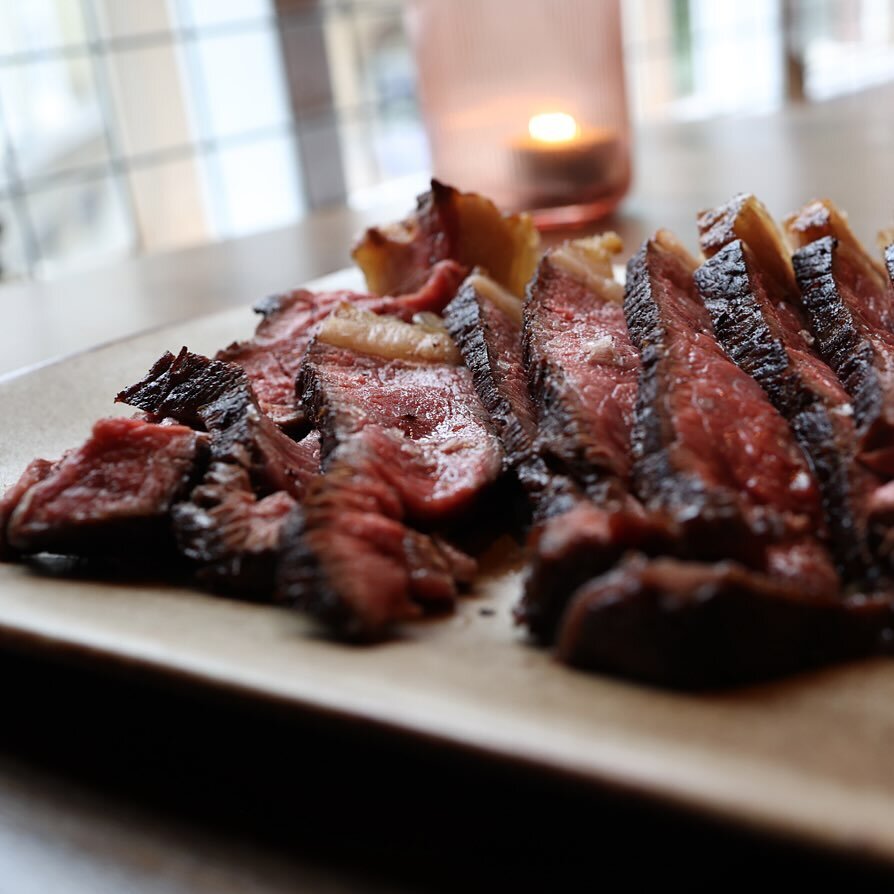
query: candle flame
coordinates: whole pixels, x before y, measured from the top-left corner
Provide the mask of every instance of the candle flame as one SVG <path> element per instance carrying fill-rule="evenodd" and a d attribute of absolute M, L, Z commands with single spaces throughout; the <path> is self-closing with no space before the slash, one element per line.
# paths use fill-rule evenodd
<path fill-rule="evenodd" d="M 537 141 L 547 143 L 563 143 L 572 141 L 580 135 L 580 128 L 576 120 L 572 115 L 561 112 L 539 113 L 531 117 L 528 124 L 528 130 L 531 137 Z"/>

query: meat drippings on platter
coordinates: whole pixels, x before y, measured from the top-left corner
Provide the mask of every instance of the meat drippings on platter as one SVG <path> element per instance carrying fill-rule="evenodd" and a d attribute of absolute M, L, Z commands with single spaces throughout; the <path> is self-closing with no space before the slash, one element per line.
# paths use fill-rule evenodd
<path fill-rule="evenodd" d="M 224 595 L 293 607 L 344 641 L 388 641 L 420 618 L 448 614 L 475 584 L 481 546 L 508 532 L 525 544 L 526 569 L 515 617 L 533 641 L 572 666 L 684 689 L 732 685 L 880 652 L 892 636 L 894 537 L 894 239 L 882 236 L 883 263 L 858 242 L 843 213 L 826 201 L 812 202 L 786 222 L 794 256 L 765 207 L 745 193 L 697 217 L 703 260 L 694 259 L 672 234 L 660 230 L 634 254 L 622 284 L 612 267 L 623 246 L 614 234 L 570 241 L 541 253 L 536 232 L 525 215 L 502 215 L 487 199 L 435 182 L 406 220 L 368 230 L 353 250 L 370 292 L 289 290 L 257 305 L 262 319 L 253 337 L 206 358 L 187 349 L 164 355 L 116 400 L 140 411 L 138 417 L 101 419 L 85 443 L 55 460 L 34 460 L 0 499 L 0 558 L 15 562 L 40 553 L 120 559 L 152 554 L 157 569 Z"/>

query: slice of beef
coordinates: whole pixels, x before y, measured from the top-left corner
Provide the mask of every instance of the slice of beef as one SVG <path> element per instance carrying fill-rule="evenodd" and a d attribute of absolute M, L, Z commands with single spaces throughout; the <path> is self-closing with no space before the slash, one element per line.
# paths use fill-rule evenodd
<path fill-rule="evenodd" d="M 198 580 L 217 591 L 266 601 L 273 596 L 275 567 L 285 523 L 320 468 L 319 434 L 312 432 L 299 442 L 291 441 L 259 407 L 245 371 L 235 365 L 192 354 L 184 348 L 176 359 L 169 353 L 154 365 L 147 378 L 121 393 L 118 398 L 157 416 L 170 415 L 209 430 L 213 463 L 204 481 L 172 512 L 179 551 L 196 565 Z"/>
<path fill-rule="evenodd" d="M 860 440 L 860 460 L 875 472 L 886 477 L 894 476 L 894 450 L 891 446 L 894 433 L 894 288 L 881 268 L 860 245 L 841 219 L 823 204 L 818 207 L 810 206 L 789 222 L 789 230 L 796 242 L 802 245 L 794 254 L 793 261 L 804 304 L 808 312 L 819 352 L 836 374 L 853 401 L 854 417 Z"/>
<path fill-rule="evenodd" d="M 710 315 L 698 297 L 693 279 L 696 263 L 671 234 L 662 231 L 646 242 L 628 264 L 625 309 L 631 335 L 643 354 L 633 434 L 634 478 L 637 491 L 651 511 L 667 513 L 683 534 L 683 554 L 706 559 L 735 558 L 754 568 L 784 573 L 803 566 L 804 550 L 811 552 L 815 584 L 827 593 L 837 590 L 838 579 L 825 548 L 813 536 L 824 528 L 818 485 L 784 418 L 772 407 L 759 384 L 731 361 L 713 336 Z M 786 549 L 796 550 L 789 561 Z"/>
<path fill-rule="evenodd" d="M 879 598 L 848 601 L 818 597 L 806 590 L 728 562 L 713 565 L 632 556 L 606 575 L 579 588 L 564 618 L 558 640 L 558 657 L 573 666 L 620 674 L 640 681 L 681 688 L 713 688 L 770 678 L 819 665 L 861 657 L 878 651 L 892 620 L 889 601 Z"/>
<path fill-rule="evenodd" d="M 575 242 L 545 254 L 531 283 L 524 312 L 523 347 L 531 392 L 538 410 L 538 434 L 535 449 L 551 471 L 569 478 L 598 503 L 627 499 L 630 473 L 630 440 L 640 355 L 630 340 L 623 312 L 623 289 L 612 277 L 611 257 L 622 248 L 617 236 L 612 235 Z"/>
<path fill-rule="evenodd" d="M 174 530 L 180 552 L 197 566 L 197 580 L 215 591 L 265 601 L 273 599 L 276 565 L 286 524 L 320 469 L 319 435 L 314 430 L 299 442 L 291 442 L 256 406 L 250 405 L 232 424 L 218 426 L 215 411 L 206 408 L 203 412 L 211 430 L 211 451 L 214 461 L 203 481 L 191 493 L 188 500 L 175 506 L 172 512 Z"/>
<path fill-rule="evenodd" d="M 418 531 L 405 524 L 401 493 L 393 484 L 395 473 L 394 464 L 402 462 L 398 451 L 386 452 L 381 444 L 373 445 L 363 435 L 341 448 L 325 475 L 319 477 L 310 487 L 300 513 L 293 518 L 283 536 L 276 590 L 278 599 L 311 614 L 337 636 L 354 641 L 377 640 L 392 634 L 397 623 L 418 617 L 425 611 L 444 611 L 452 608 L 460 588 L 471 583 L 477 564 L 436 537 Z"/>
<path fill-rule="evenodd" d="M 828 199 L 812 201 L 785 219 L 784 224 L 791 243 L 797 248 L 803 247 L 822 238 L 833 237 L 846 246 L 859 256 L 864 267 L 864 275 L 875 282 L 876 288 L 883 288 L 887 279 L 883 264 L 867 251 L 850 226 L 847 214 Z M 875 306 L 875 312 L 885 319 L 885 325 L 891 328 L 894 323 L 894 308 L 890 307 L 889 303 L 883 300 Z M 874 304 L 876 300 L 874 292 L 866 297 L 867 304 Z"/>
<path fill-rule="evenodd" d="M 531 459 L 537 428 L 536 410 L 530 396 L 523 360 L 521 341 L 523 302 L 483 273 L 475 272 L 467 278 L 444 312 L 445 323 L 472 374 L 473 382 L 503 444 L 508 465 L 514 468 Z"/>
<path fill-rule="evenodd" d="M 297 509 L 297 501 L 285 491 L 278 491 L 259 499 L 253 489 L 248 471 L 236 463 L 214 462 L 200 485 L 193 489 L 188 501 L 175 505 L 171 513 L 179 551 L 197 566 L 197 580 L 216 591 L 266 601 L 272 598 L 275 579 L 275 568 L 285 526 Z"/>
<path fill-rule="evenodd" d="M 469 510 L 501 473 L 502 451 L 485 410 L 477 396 L 469 369 L 459 364 L 459 355 L 445 330 L 372 317 L 357 319 L 357 312 L 346 311 L 327 322 L 327 328 L 309 349 L 299 380 L 303 401 L 320 431 L 324 469 L 338 446 L 361 435 L 378 450 L 393 456 L 394 466 L 382 470 L 400 495 L 407 515 L 420 522 L 442 523 Z M 361 353 L 347 346 L 341 325 L 351 323 L 347 336 L 360 339 L 352 324 L 365 322 L 374 330 L 379 320 L 392 331 L 376 333 L 381 350 L 390 356 Z M 417 339 L 412 345 L 401 345 L 401 338 Z M 403 357 L 422 357 L 428 351 L 428 362 Z M 363 345 L 372 350 L 371 341 Z"/>
<path fill-rule="evenodd" d="M 549 642 L 570 596 L 580 583 L 607 570 L 628 549 L 661 549 L 670 535 L 664 519 L 646 512 L 630 491 L 630 444 L 640 356 L 630 339 L 623 309 L 623 288 L 613 279 L 611 257 L 621 248 L 617 236 L 611 235 L 568 243 L 546 253 L 531 284 L 524 322 L 524 347 L 540 431 L 534 443 L 537 458 L 563 483 L 559 501 L 548 491 L 541 497 L 529 541 L 529 566 L 516 616 L 541 642 Z"/>
<path fill-rule="evenodd" d="M 856 461 L 858 442 L 851 401 L 832 370 L 816 355 L 788 253 L 771 218 L 753 197 L 741 196 L 729 205 L 700 217 L 702 247 L 709 260 L 694 273 L 699 296 L 711 314 L 714 334 L 735 363 L 761 385 L 778 411 L 788 420 L 820 483 L 826 520 L 835 557 L 843 571 L 850 576 L 864 576 L 872 567 L 868 508 L 870 495 L 880 482 L 870 471 Z M 747 235 L 747 241 L 736 237 L 737 227 Z"/>
<path fill-rule="evenodd" d="M 445 260 L 434 265 L 414 292 L 396 297 L 385 297 L 342 290 L 316 293 L 302 289 L 271 297 L 259 303 L 255 309 L 263 318 L 251 340 L 234 343 L 217 353 L 216 359 L 237 364 L 246 370 L 262 410 L 288 433 L 299 433 L 306 422 L 295 392 L 295 379 L 302 362 L 305 350 L 320 324 L 339 304 L 348 303 L 379 313 L 391 314 L 409 320 L 417 313 L 440 313 L 453 296 L 466 271 L 453 261 Z"/>
<path fill-rule="evenodd" d="M 41 481 L 47 478 L 57 463 L 43 459 L 37 458 L 28 465 L 18 480 L 5 491 L 0 498 L 0 560 L 12 560 L 17 552 L 8 544 L 6 534 L 9 518 L 28 490 Z"/>
<path fill-rule="evenodd" d="M 418 197 L 416 210 L 403 221 L 367 230 L 352 251 L 353 258 L 364 273 L 368 288 L 376 294 L 400 294 L 418 290 L 437 262 L 451 258 L 468 270 L 479 266 L 503 286 L 521 297 L 536 264 L 539 254 L 539 239 L 537 231 L 528 215 L 503 215 L 488 199 L 473 193 L 464 193 L 432 179 L 430 191 Z"/>
<path fill-rule="evenodd" d="M 563 510 L 573 496 L 579 496 L 573 483 L 561 476 L 552 474 L 535 449 L 537 430 L 537 410 L 530 395 L 522 351 L 521 334 L 523 303 L 488 276 L 476 271 L 467 279 L 445 311 L 445 322 L 472 374 L 473 383 L 503 445 L 506 470 L 518 484 L 507 488 L 506 500 L 521 527 L 526 527 L 531 518 L 540 519 Z"/>
<path fill-rule="evenodd" d="M 543 521 L 534 528 L 528 543 L 529 562 L 525 578 L 523 595 L 515 609 L 516 621 L 524 625 L 539 642 L 547 644 L 553 641 L 559 622 L 574 591 L 588 580 L 609 570 L 628 550 L 635 549 L 655 553 L 673 549 L 673 535 L 660 520 L 647 514 L 631 500 L 623 507 L 604 508 L 581 498 L 570 508 Z"/>
<path fill-rule="evenodd" d="M 374 639 L 388 634 L 396 623 L 418 615 L 423 607 L 443 609 L 452 606 L 459 588 L 470 580 L 476 564 L 434 536 L 413 528 L 414 522 L 432 529 L 468 514 L 497 479 L 502 465 L 502 451 L 466 368 L 459 364 L 458 352 L 444 329 L 367 315 L 355 308 L 345 308 L 332 315 L 309 348 L 300 378 L 304 400 L 322 434 L 325 473 L 313 482 L 305 498 L 300 517 L 285 536 L 277 587 L 279 597 L 315 615 L 337 634 L 350 639 Z"/>
<path fill-rule="evenodd" d="M 246 374 L 239 366 L 191 353 L 184 347 L 177 356 L 167 353 L 155 363 L 144 379 L 119 393 L 117 400 L 145 411 L 154 418 L 171 417 L 182 423 L 212 432 L 212 456 L 215 460 L 238 463 L 250 471 L 254 487 L 262 494 L 284 490 L 300 501 L 309 479 L 318 472 L 318 448 L 315 438 L 297 443 L 287 436 L 260 410 Z"/>
<path fill-rule="evenodd" d="M 172 546 L 169 517 L 170 506 L 185 495 L 203 469 L 206 457 L 205 437 L 182 425 L 160 425 L 135 419 L 114 418 L 97 421 L 87 442 L 55 463 L 33 462 L 3 501 L 6 517 L 5 540 L 11 550 L 25 555 L 45 552 L 80 556 L 149 557 Z"/>

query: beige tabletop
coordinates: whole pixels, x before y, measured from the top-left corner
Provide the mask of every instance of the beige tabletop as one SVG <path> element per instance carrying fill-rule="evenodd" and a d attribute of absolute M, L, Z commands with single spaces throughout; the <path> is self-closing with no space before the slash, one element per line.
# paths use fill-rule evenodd
<path fill-rule="evenodd" d="M 251 836 L 238 823 L 220 824 L 194 805 L 202 789 L 191 774 L 216 740 L 227 738 L 228 723 L 247 724 L 244 712 L 234 719 L 229 705 L 209 705 L 200 694 L 181 697 L 175 711 L 155 693 L 80 678 L 20 656 L 1 655 L 0 670 L 14 693 L 0 729 L 0 894 L 137 892 L 413 890 L 419 881 L 341 863 L 337 848 L 284 846 L 281 834 L 273 847 L 253 824 Z M 817 196 L 828 196 L 846 209 L 859 236 L 870 241 L 878 228 L 894 224 L 894 181 L 889 174 L 894 153 L 894 85 L 851 97 L 765 116 L 649 127 L 637 133 L 635 185 L 619 213 L 601 226 L 621 232 L 629 254 L 655 227 L 668 226 L 694 248 L 694 213 L 743 190 L 754 192 L 780 215 Z M 346 266 L 351 239 L 364 225 L 393 217 L 408 207 L 408 197 L 397 193 L 387 207 L 362 212 L 339 208 L 323 211 L 291 227 L 238 240 L 128 261 L 52 282 L 9 284 L 0 288 L 0 377 L 143 330 L 242 304 Z M 219 789 L 230 781 L 245 796 L 238 761 L 228 775 L 212 775 L 206 785 L 216 788 L 210 804 L 225 805 Z M 306 742 L 285 720 L 254 717 L 252 721 Z M 530 792 L 542 809 L 554 809 L 550 796 Z M 279 803 L 270 820 L 282 833 L 283 805 Z M 135 771 L 148 773 L 144 786 L 127 774 L 128 760 Z M 156 799 L 169 775 L 176 793 Z M 471 777 L 454 767 L 448 771 L 460 786 Z M 259 791 L 277 791 L 275 779 L 265 778 Z M 301 812 L 300 788 L 286 787 Z M 418 809 L 418 801 L 403 793 L 407 810 Z M 493 790 L 504 799 L 517 782 Z M 409 815 L 404 822 L 412 827 L 426 819 Z M 313 754 L 328 753 L 329 738 Z M 509 857 L 498 846 L 493 859 Z M 47 407 L 48 420 L 61 409 Z"/>

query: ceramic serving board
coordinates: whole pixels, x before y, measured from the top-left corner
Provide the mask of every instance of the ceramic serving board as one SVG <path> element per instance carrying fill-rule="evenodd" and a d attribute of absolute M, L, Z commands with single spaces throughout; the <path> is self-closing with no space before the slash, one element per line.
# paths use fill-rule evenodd
<path fill-rule="evenodd" d="M 307 621 L 288 610 L 229 601 L 186 588 L 51 577 L 17 565 L 0 565 L 0 642 L 39 652 L 63 653 L 116 670 L 123 666 L 223 687 L 249 698 L 276 698 L 301 711 L 326 713 L 564 773 L 596 785 L 629 791 L 822 844 L 894 859 L 894 660 L 871 660 L 807 674 L 777 683 L 717 694 L 685 695 L 569 670 L 529 644 L 512 623 L 511 610 L 520 589 L 520 563 L 505 551 L 487 560 L 475 591 L 448 619 L 408 626 L 400 639 L 372 647 L 347 647 L 325 640 Z M 148 333 L 0 380 L 0 488 L 10 484 L 34 455 L 52 458 L 84 439 L 96 417 L 131 412 L 111 403 L 119 388 L 138 379 L 162 352 L 186 346 L 207 353 L 253 331 L 253 315 L 246 307 Z M 352 273 L 342 273 L 325 285 L 357 285 Z"/>

